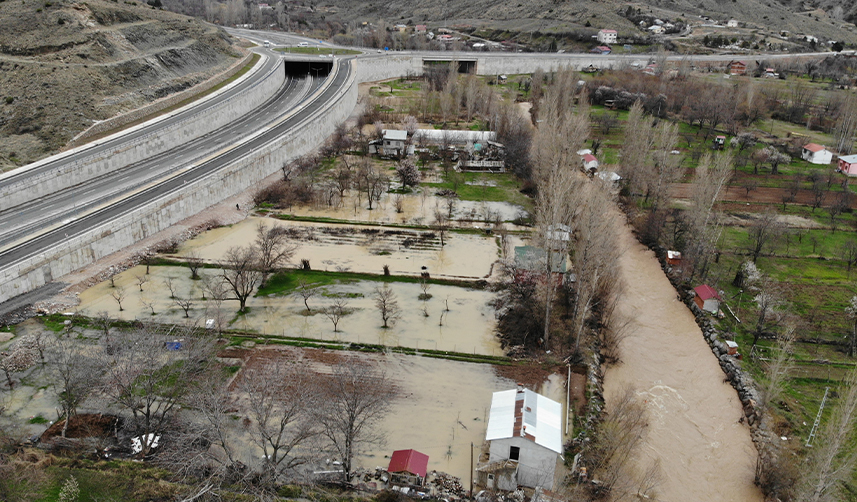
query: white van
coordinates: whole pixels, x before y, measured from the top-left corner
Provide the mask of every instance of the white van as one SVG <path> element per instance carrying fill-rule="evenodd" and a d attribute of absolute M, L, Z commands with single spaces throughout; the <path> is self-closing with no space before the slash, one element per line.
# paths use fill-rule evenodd
<path fill-rule="evenodd" d="M 263 43 L 264 47 L 266 48 L 270 48 L 271 46 L 271 42 L 267 40 L 266 39 Z"/>
<path fill-rule="evenodd" d="M 300 42 L 298 45 L 298 47 L 308 47 L 308 42 Z"/>

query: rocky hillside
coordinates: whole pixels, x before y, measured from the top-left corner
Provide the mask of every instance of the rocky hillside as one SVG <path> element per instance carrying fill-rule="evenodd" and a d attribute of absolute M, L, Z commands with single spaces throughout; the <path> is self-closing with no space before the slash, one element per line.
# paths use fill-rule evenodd
<path fill-rule="evenodd" d="M 227 68 L 239 55 L 229 36 L 219 29 L 196 20 L 151 7 L 136 1 L 75 0 L 0 1 L 0 170 L 24 164 L 57 152 L 73 137 L 94 123 L 194 85 Z"/>
<path fill-rule="evenodd" d="M 483 0 L 452 1 L 418 0 L 367 0 L 363 2 L 348 0 L 329 0 L 322 3 L 318 10 L 332 12 L 344 21 L 361 20 L 372 22 L 382 19 L 391 23 L 407 22 L 449 25 L 464 25 L 514 31 L 568 31 L 583 27 L 602 28 L 614 28 L 627 35 L 641 33 L 632 21 L 624 15 L 630 7 L 633 11 L 675 22 L 707 23 L 698 16 L 706 16 L 716 21 L 738 20 L 745 28 L 757 30 L 761 33 L 787 31 L 793 34 L 809 34 L 821 39 L 857 44 L 857 2 L 834 0 L 656 0 L 630 2 L 619 0 Z"/>

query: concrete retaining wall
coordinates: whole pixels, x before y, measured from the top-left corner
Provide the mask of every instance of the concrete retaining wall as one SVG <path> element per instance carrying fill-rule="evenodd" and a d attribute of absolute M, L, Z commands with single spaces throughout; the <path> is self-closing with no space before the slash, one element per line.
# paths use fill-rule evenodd
<path fill-rule="evenodd" d="M 135 243 L 205 209 L 215 203 L 241 192 L 278 170 L 282 164 L 311 151 L 325 138 L 331 134 L 336 126 L 349 116 L 357 102 L 357 89 L 355 75 L 353 72 L 347 83 L 330 103 L 274 142 L 234 162 L 214 175 L 184 186 L 179 190 L 155 199 L 141 207 L 68 240 L 61 245 L 18 263 L 0 270 L 0 302 L 32 290 L 60 277 L 90 264 L 101 258 Z"/>
<path fill-rule="evenodd" d="M 78 185 L 107 173 L 164 152 L 220 128 L 262 104 L 276 93 L 285 82 L 285 73 L 280 63 L 260 81 L 246 91 L 210 109 L 200 111 L 162 129 L 128 143 L 123 143 L 121 147 L 108 153 L 96 154 L 81 160 L 7 186 L 0 193 L 0 209 L 9 208 L 72 186 Z"/>

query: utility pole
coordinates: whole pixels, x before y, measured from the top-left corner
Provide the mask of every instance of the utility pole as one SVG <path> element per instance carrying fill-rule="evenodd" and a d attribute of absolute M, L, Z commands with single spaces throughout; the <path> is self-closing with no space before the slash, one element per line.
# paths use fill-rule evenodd
<path fill-rule="evenodd" d="M 472 500 L 473 496 L 473 449 L 474 445 L 472 441 L 471 443 L 470 454 L 470 497 Z"/>

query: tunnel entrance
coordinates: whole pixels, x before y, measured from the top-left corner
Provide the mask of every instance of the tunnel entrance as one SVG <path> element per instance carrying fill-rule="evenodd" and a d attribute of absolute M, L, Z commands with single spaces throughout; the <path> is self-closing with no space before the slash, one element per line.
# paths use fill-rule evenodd
<path fill-rule="evenodd" d="M 457 59 L 433 58 L 423 58 L 423 65 L 425 70 L 441 68 L 445 68 L 452 64 L 456 64 L 456 72 L 465 74 L 470 73 L 476 74 L 477 70 L 477 60 L 473 59 Z"/>
<path fill-rule="evenodd" d="M 284 67 L 286 76 L 298 77 L 311 76 L 315 78 L 326 77 L 330 72 L 333 65 L 333 61 L 323 61 L 320 57 L 318 61 L 305 59 L 303 60 L 284 60 Z"/>

